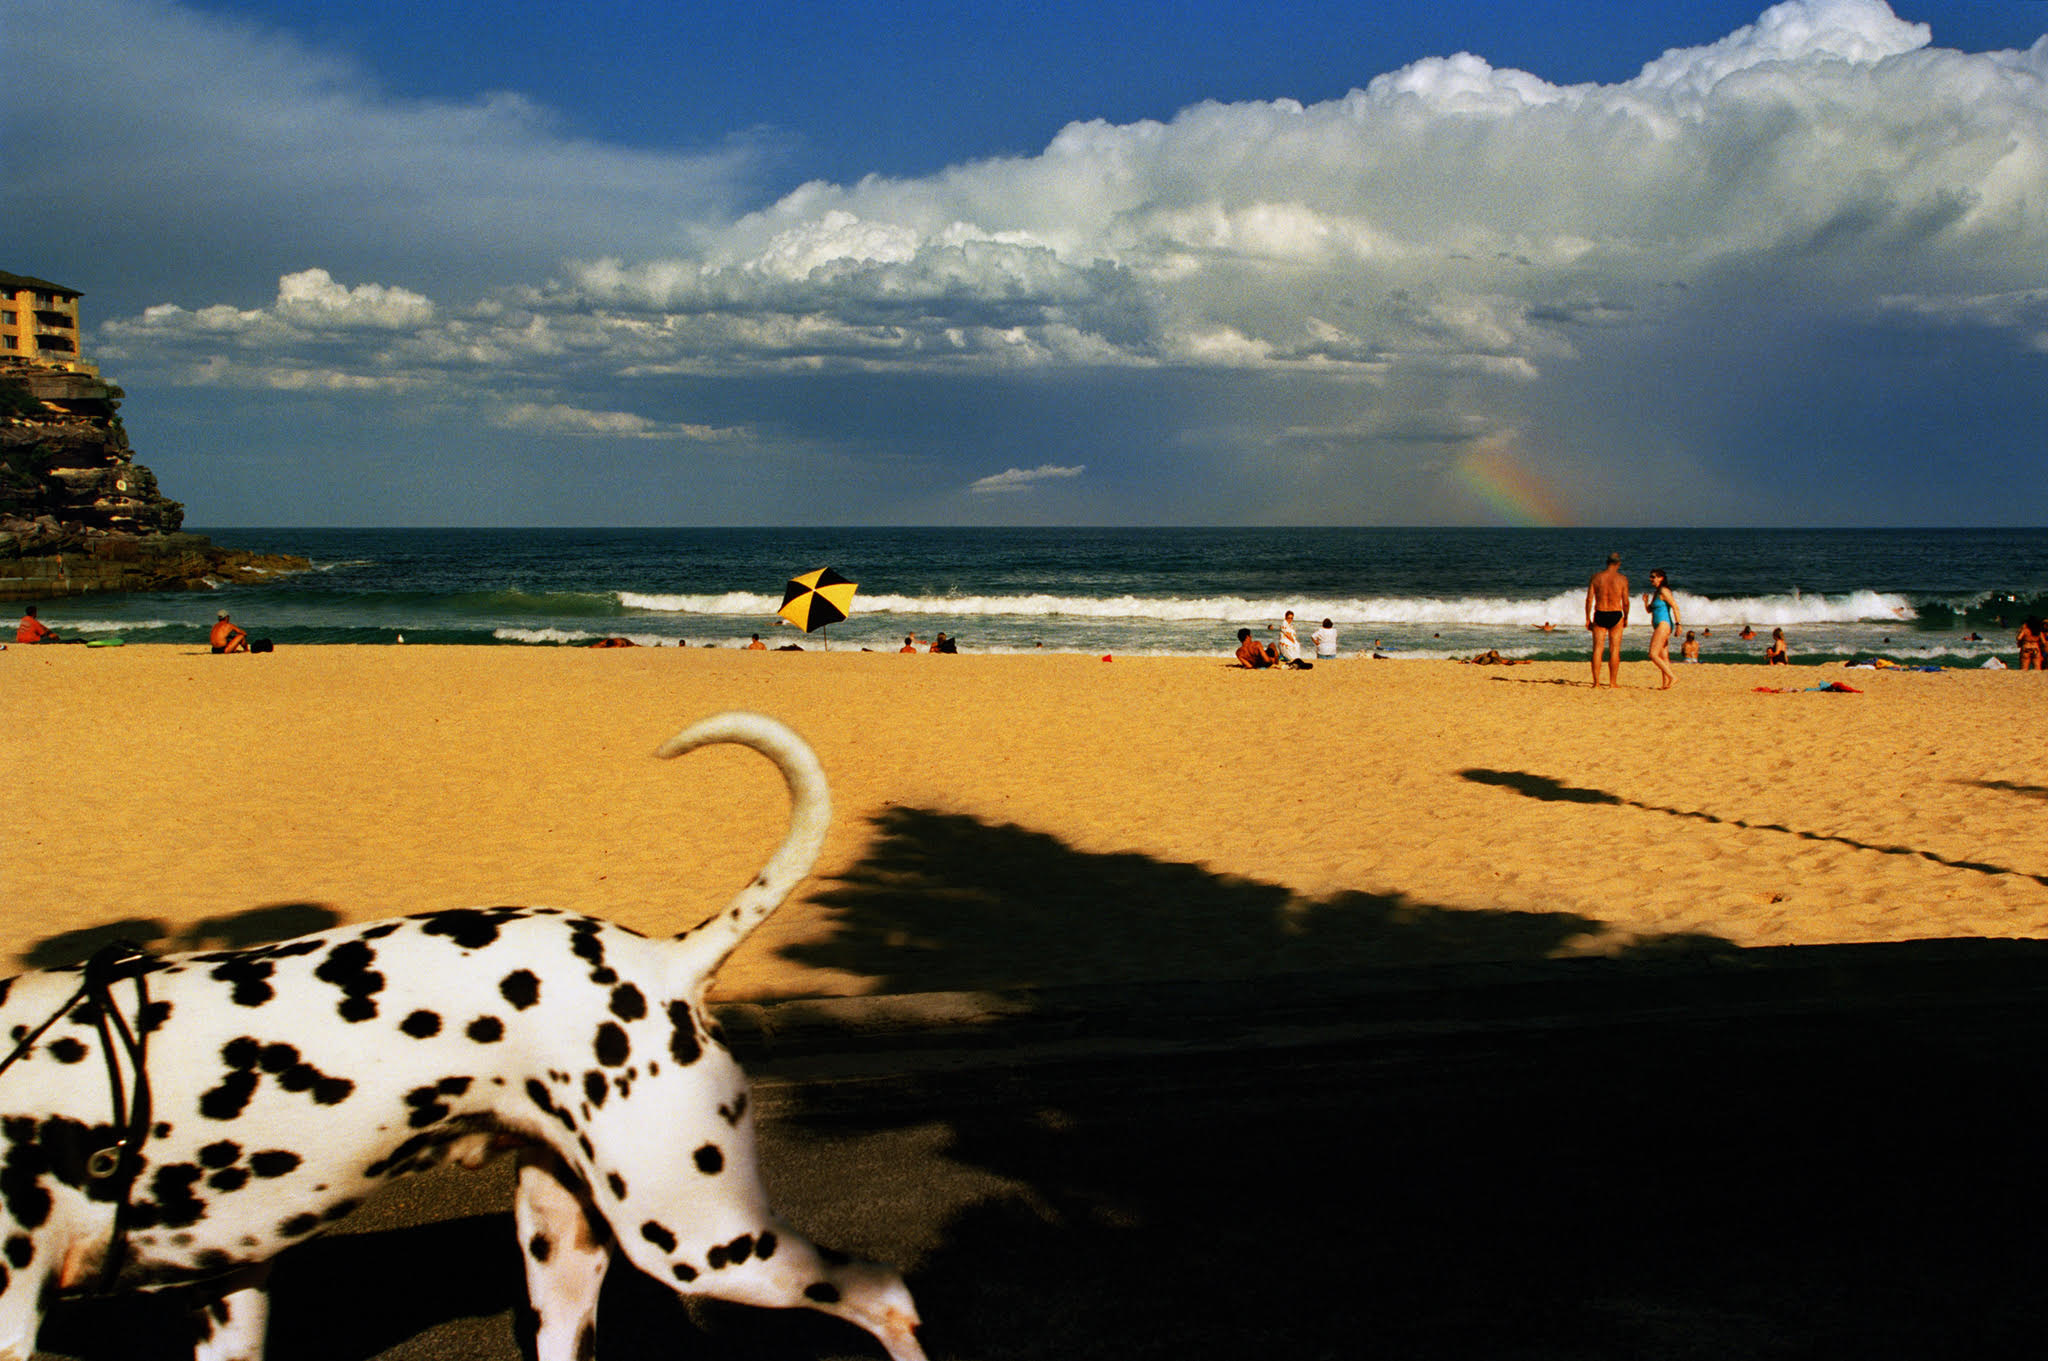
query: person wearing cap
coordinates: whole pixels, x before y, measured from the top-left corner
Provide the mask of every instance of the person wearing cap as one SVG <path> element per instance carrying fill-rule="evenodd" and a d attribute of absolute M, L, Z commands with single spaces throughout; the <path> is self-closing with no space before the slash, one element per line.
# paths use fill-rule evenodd
<path fill-rule="evenodd" d="M 248 641 L 246 632 L 230 622 L 229 610 L 220 610 L 209 639 L 213 654 L 226 654 L 246 650 Z"/>

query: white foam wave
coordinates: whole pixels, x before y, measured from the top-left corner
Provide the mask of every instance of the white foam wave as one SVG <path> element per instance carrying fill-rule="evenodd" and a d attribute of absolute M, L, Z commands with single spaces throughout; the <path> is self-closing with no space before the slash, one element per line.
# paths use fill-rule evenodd
<path fill-rule="evenodd" d="M 110 633 L 160 629 L 174 626 L 171 621 L 157 620 L 138 621 L 122 620 L 65 620 L 60 631 L 72 631 L 84 633 Z"/>
<path fill-rule="evenodd" d="M 493 630 L 492 637 L 500 641 L 545 645 L 571 645 L 593 642 L 605 637 L 625 637 L 640 646 L 665 647 L 678 645 L 676 639 L 655 634 L 637 633 L 597 632 L 579 629 L 503 627 Z"/>
<path fill-rule="evenodd" d="M 1546 622 L 1569 626 L 1583 621 L 1584 590 L 1569 590 L 1545 598 L 1465 597 L 1260 598 L 1229 595 L 1188 597 L 1082 596 L 1048 594 L 911 596 L 880 593 L 856 598 L 856 614 L 955 617 L 1028 617 L 1238 624 L 1271 622 L 1292 608 L 1302 620 L 1328 617 L 1348 626 L 1398 625 L 1536 627 Z M 1704 627 L 1748 623 L 1765 627 L 1832 622 L 1901 622 L 1915 617 L 1905 597 L 1871 590 L 1836 596 L 1799 594 L 1715 599 L 1677 592 L 1684 623 Z M 618 597 L 623 607 L 654 612 L 726 616 L 773 616 L 781 605 L 780 597 L 741 592 L 712 595 L 654 595 L 625 592 Z"/>

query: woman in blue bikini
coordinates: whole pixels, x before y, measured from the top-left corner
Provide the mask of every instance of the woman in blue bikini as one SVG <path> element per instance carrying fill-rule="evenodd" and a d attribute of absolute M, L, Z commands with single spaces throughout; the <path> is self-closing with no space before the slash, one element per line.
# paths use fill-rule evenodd
<path fill-rule="evenodd" d="M 1661 689 L 1670 689 L 1676 679 L 1669 660 L 1669 644 L 1679 620 L 1679 613 L 1664 570 L 1658 569 L 1651 572 L 1652 592 L 1645 595 L 1644 602 L 1653 620 L 1653 633 L 1649 648 L 1649 659 L 1662 675 Z"/>

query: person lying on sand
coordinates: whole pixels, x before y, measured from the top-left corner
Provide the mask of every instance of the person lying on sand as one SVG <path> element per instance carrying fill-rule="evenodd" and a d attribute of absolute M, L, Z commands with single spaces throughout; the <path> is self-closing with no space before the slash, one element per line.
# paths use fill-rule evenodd
<path fill-rule="evenodd" d="M 1528 659 L 1512 659 L 1503 657 L 1494 649 L 1489 649 L 1487 652 L 1475 655 L 1463 664 L 1492 665 L 1509 665 L 1530 664 Z"/>

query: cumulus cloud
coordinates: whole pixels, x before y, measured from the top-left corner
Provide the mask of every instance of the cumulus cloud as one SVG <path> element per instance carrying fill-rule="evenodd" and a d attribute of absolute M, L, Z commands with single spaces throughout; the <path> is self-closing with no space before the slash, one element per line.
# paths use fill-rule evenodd
<path fill-rule="evenodd" d="M 1024 492 L 1041 482 L 1077 478 L 1085 472 L 1085 465 L 1069 466 L 1058 466 L 1046 464 L 1030 469 L 1010 468 L 1001 473 L 982 477 L 971 484 L 969 490 L 977 494 L 1002 494 Z"/>
<path fill-rule="evenodd" d="M 113 198 L 147 189 L 173 242 L 193 242 L 180 275 L 216 291 L 162 296 L 100 329 L 105 353 L 135 375 L 211 385 L 418 387 L 501 407 L 496 420 L 572 433 L 704 439 L 703 429 L 639 407 L 665 384 L 876 375 L 992 379 L 1066 373 L 1278 378 L 1372 409 L 1360 430 L 1444 430 L 1453 444 L 1527 426 L 1527 409 L 1594 347 L 1626 341 L 1645 351 L 1752 307 L 1826 326 L 1874 320 L 1977 327 L 2022 349 L 2044 347 L 2039 265 L 2048 247 L 2048 39 L 2022 51 L 1964 54 L 1876 0 L 1789 0 L 1713 44 L 1667 51 L 1626 82 L 1563 86 L 1459 52 L 1373 75 L 1339 99 L 1197 103 L 1164 121 L 1071 123 L 1035 154 L 975 161 L 921 177 L 801 184 L 770 200 L 753 193 L 764 165 L 744 143 L 692 157 L 624 150 L 565 135 L 547 112 L 511 95 L 460 103 L 390 99 L 359 71 L 275 36 L 157 0 L 33 4 L 23 76 L 0 132 L 96 170 L 76 180 L 80 222 L 121 217 Z M 975 480 L 976 495 L 1016 491 L 1080 471 L 1044 466 Z M 1265 418 L 1271 445 L 1322 419 L 1276 406 Z M 274 258 L 274 242 L 276 297 L 251 306 L 249 263 Z M 42 117 L 86 96 L 104 118 Z M 262 205 L 247 221 L 227 221 L 219 202 Z"/>

